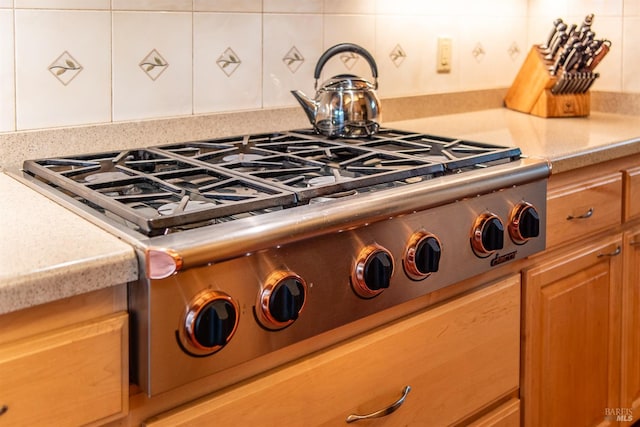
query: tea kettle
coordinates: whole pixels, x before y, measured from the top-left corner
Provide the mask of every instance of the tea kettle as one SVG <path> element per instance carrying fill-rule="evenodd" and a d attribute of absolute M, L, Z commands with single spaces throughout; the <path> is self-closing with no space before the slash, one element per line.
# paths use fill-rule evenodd
<path fill-rule="evenodd" d="M 330 48 L 319 57 L 314 73 L 316 94 L 314 100 L 298 90 L 291 91 L 303 108 L 316 132 L 331 138 L 339 137 L 352 138 L 371 136 L 378 131 L 380 120 L 380 102 L 376 94 L 378 73 L 375 61 L 371 54 L 360 46 L 350 43 L 341 43 Z M 362 78 L 349 74 L 343 74 L 335 76 L 324 82 L 319 89 L 317 87 L 322 68 L 331 57 L 344 52 L 353 52 L 365 58 L 370 66 L 374 80 L 373 84 Z"/>

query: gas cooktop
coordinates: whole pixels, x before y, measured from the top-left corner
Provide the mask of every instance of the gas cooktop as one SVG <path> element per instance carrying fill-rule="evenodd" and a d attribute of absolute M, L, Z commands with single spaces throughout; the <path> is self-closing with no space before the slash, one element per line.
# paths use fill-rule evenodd
<path fill-rule="evenodd" d="M 247 217 L 351 194 L 400 187 L 446 175 L 459 173 L 519 159 L 522 155 L 519 149 L 457 139 L 386 129 L 368 138 L 358 140 L 322 139 L 311 130 L 296 131 L 242 136 L 101 153 L 25 161 L 25 172 L 139 232 L 151 236 Z"/>

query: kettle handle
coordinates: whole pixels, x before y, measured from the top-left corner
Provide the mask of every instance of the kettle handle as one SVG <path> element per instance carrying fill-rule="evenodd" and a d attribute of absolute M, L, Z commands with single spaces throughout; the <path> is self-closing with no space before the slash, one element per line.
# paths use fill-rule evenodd
<path fill-rule="evenodd" d="M 378 72 L 377 65 L 372 55 L 367 50 L 360 46 L 352 43 L 341 43 L 330 48 L 323 53 L 319 59 L 314 72 L 314 77 L 316 80 L 316 85 L 321 73 L 321 70 L 329 59 L 337 54 L 344 52 L 353 52 L 365 58 L 371 67 L 372 75 L 375 80 L 375 86 L 377 90 L 377 82 Z"/>

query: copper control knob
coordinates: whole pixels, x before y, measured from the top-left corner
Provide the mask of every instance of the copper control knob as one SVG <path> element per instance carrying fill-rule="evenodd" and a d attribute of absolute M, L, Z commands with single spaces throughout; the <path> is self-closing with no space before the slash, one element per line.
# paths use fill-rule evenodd
<path fill-rule="evenodd" d="M 179 336 L 181 343 L 186 351 L 192 354 L 201 356 L 215 353 L 228 343 L 237 329 L 239 318 L 239 309 L 237 303 L 228 295 L 222 292 L 207 290 L 197 295 L 188 306 L 183 319 L 183 326 L 179 331 Z"/>
<path fill-rule="evenodd" d="M 279 270 L 272 273 L 267 279 L 258 297 L 256 308 L 256 316 L 259 321 L 265 328 L 273 330 L 281 329 L 291 324 L 297 319 L 303 308 L 306 300 L 307 288 L 306 282 L 298 275 L 290 271 Z"/>
<path fill-rule="evenodd" d="M 510 216 L 510 220 L 508 228 L 509 234 L 513 242 L 517 244 L 523 244 L 527 241 L 532 238 L 538 237 L 540 232 L 540 218 L 538 213 L 534 206 L 526 202 L 519 202 L 512 210 Z"/>
<path fill-rule="evenodd" d="M 503 248 L 504 242 L 504 227 L 502 222 L 498 216 L 492 213 L 487 212 L 477 217 L 474 223 L 471 233 L 471 245 L 474 252 L 477 256 L 483 258 L 488 256 L 494 252 Z"/>
<path fill-rule="evenodd" d="M 421 280 L 427 277 L 432 273 L 438 271 L 441 254 L 441 245 L 439 239 L 431 233 L 421 231 L 412 234 L 407 243 L 405 254 L 403 261 L 403 266 L 407 276 L 414 280 Z"/>
<path fill-rule="evenodd" d="M 381 246 L 376 244 L 372 244 L 367 246 L 361 250 L 355 262 L 351 276 L 351 280 L 354 291 L 360 296 L 364 298 L 371 298 L 379 294 L 390 285 L 390 281 L 393 271 L 394 260 L 390 252 Z"/>

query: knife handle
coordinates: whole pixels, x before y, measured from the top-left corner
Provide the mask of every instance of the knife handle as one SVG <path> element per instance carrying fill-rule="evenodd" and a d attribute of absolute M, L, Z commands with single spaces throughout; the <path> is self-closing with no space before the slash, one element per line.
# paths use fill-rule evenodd
<path fill-rule="evenodd" d="M 610 50 L 611 42 L 608 40 L 604 40 L 598 51 L 594 55 L 587 67 L 588 71 L 593 71 L 596 67 L 607 54 Z"/>

